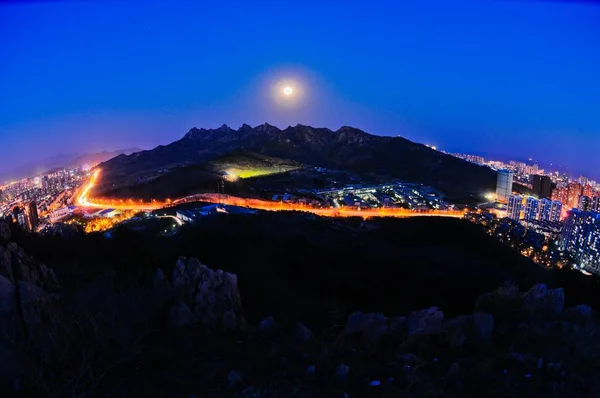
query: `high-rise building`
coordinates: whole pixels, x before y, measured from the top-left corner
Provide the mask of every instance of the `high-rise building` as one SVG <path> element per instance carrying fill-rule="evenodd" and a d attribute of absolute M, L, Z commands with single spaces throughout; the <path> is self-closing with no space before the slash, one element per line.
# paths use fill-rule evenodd
<path fill-rule="evenodd" d="M 521 212 L 523 209 L 523 197 L 520 195 L 510 195 L 508 199 L 507 217 L 514 220 L 518 221 L 521 217 Z"/>
<path fill-rule="evenodd" d="M 579 197 L 581 196 L 582 192 L 582 187 L 580 183 L 576 182 L 572 182 L 568 184 L 567 204 L 569 208 L 578 208 L 579 202 Z"/>
<path fill-rule="evenodd" d="M 27 229 L 33 232 L 38 223 L 38 215 L 37 206 L 35 201 L 30 201 L 25 207 L 25 212 L 24 210 L 25 218 L 25 222 Z"/>
<path fill-rule="evenodd" d="M 540 200 L 538 219 L 541 221 L 549 221 L 551 220 L 552 212 L 552 208 L 553 202 L 548 199 L 544 198 Z"/>
<path fill-rule="evenodd" d="M 498 201 L 505 203 L 508 201 L 509 197 L 512 193 L 513 177 L 513 173 L 508 170 L 499 170 L 497 173 L 496 197 Z"/>
<path fill-rule="evenodd" d="M 586 196 L 580 196 L 579 200 L 578 209 L 580 211 L 584 212 L 592 210 L 592 200 L 590 197 Z"/>
<path fill-rule="evenodd" d="M 538 196 L 540 199 L 545 198 L 550 198 L 551 194 L 551 180 L 549 176 L 541 175 L 533 175 L 533 188 L 534 194 Z"/>
<path fill-rule="evenodd" d="M 591 205 L 591 210 L 593 211 L 600 212 L 600 196 L 594 196 L 596 197 L 592 198 Z"/>
<path fill-rule="evenodd" d="M 582 212 L 574 208 L 570 213 L 565 223 L 561 238 L 561 244 L 562 248 L 570 253 L 579 266 L 593 273 L 598 274 L 600 270 L 600 213 L 596 212 Z"/>
<path fill-rule="evenodd" d="M 565 205 L 567 204 L 568 194 L 568 188 L 566 187 L 561 186 L 552 191 L 551 199 L 554 201 L 558 201 L 564 204 Z"/>
<path fill-rule="evenodd" d="M 550 220 L 552 222 L 559 222 L 561 219 L 561 217 L 563 205 L 560 201 L 554 200 L 556 201 L 552 201 L 552 207 L 551 211 Z"/>
<path fill-rule="evenodd" d="M 24 224 L 24 219 L 25 221 L 23 214 L 22 209 L 17 206 L 15 206 L 12 210 L 12 217 L 14 221 L 23 226 Z"/>
<path fill-rule="evenodd" d="M 582 195 L 590 197 L 590 198 L 594 196 L 594 192 L 592 186 L 588 184 L 587 183 L 584 187 L 583 185 Z"/>
<path fill-rule="evenodd" d="M 525 203 L 524 214 L 524 219 L 531 221 L 533 220 L 537 220 L 538 218 L 538 212 L 540 205 L 540 201 L 534 197 L 530 196 L 529 195 L 526 199 Z"/>

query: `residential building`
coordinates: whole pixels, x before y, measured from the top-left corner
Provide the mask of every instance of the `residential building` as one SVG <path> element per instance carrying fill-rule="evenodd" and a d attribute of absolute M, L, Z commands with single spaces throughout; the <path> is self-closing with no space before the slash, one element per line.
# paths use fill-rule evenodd
<path fill-rule="evenodd" d="M 591 210 L 594 211 L 600 212 L 600 196 L 596 196 L 592 199 Z"/>
<path fill-rule="evenodd" d="M 499 170 L 497 173 L 496 199 L 505 204 L 508 200 L 510 195 L 512 195 L 513 177 L 513 172 L 506 170 Z"/>
<path fill-rule="evenodd" d="M 51 223 L 55 223 L 72 213 L 71 212 L 70 208 L 66 206 L 65 206 L 53 211 L 49 214 L 49 219 Z"/>
<path fill-rule="evenodd" d="M 561 186 L 562 187 L 558 187 L 552 191 L 551 198 L 554 201 L 558 201 L 564 204 L 565 205 L 567 205 L 568 195 L 568 189 L 567 187 Z"/>
<path fill-rule="evenodd" d="M 508 198 L 507 217 L 514 220 L 520 220 L 521 216 L 521 213 L 523 209 L 523 197 L 520 195 L 510 195 Z"/>
<path fill-rule="evenodd" d="M 541 221 L 550 221 L 552 214 L 552 208 L 553 202 L 550 200 L 545 198 L 540 200 L 538 219 Z"/>
<path fill-rule="evenodd" d="M 592 210 L 592 200 L 590 197 L 586 196 L 581 196 L 579 200 L 578 209 L 583 212 L 589 211 Z"/>
<path fill-rule="evenodd" d="M 25 207 L 25 212 L 24 210 L 26 228 L 33 232 L 38 224 L 38 213 L 37 206 L 35 201 L 30 201 Z"/>
<path fill-rule="evenodd" d="M 578 208 L 579 203 L 579 199 L 582 193 L 582 186 L 580 183 L 576 182 L 572 182 L 568 184 L 567 204 L 569 208 Z"/>
<path fill-rule="evenodd" d="M 540 199 L 545 198 L 550 198 L 551 194 L 551 186 L 552 182 L 550 177 L 545 175 L 533 175 L 533 188 L 534 194 L 538 196 Z"/>
<path fill-rule="evenodd" d="M 554 200 L 556 201 L 552 201 L 552 208 L 550 217 L 550 221 L 553 222 L 559 222 L 561 219 L 563 205 L 560 201 Z"/>
<path fill-rule="evenodd" d="M 583 212 L 573 208 L 566 220 L 561 239 L 561 245 L 563 249 L 568 251 L 576 262 L 579 267 L 584 269 L 597 275 L 600 273 L 600 213 L 596 212 Z"/>
<path fill-rule="evenodd" d="M 524 219 L 529 221 L 536 220 L 537 220 L 538 216 L 538 212 L 540 205 L 540 201 L 534 197 L 530 196 L 528 196 L 525 201 L 524 214 Z"/>

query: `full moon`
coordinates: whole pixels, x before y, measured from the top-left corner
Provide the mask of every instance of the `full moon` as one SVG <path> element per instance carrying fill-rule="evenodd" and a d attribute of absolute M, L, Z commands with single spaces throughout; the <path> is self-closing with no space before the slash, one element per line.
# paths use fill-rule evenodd
<path fill-rule="evenodd" d="M 269 89 L 270 95 L 277 106 L 283 109 L 295 109 L 299 106 L 303 105 L 306 95 L 305 87 L 299 79 L 294 77 L 284 77 L 278 76 L 273 79 L 273 82 Z"/>

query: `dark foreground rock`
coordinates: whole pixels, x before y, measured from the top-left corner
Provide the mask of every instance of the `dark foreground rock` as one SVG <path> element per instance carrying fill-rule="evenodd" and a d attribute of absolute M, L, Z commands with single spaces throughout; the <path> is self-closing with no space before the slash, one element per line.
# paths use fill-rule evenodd
<path fill-rule="evenodd" d="M 155 276 L 155 284 L 159 301 L 166 301 L 169 306 L 169 316 L 172 326 L 195 326 L 199 325 L 231 331 L 246 329 L 246 323 L 243 317 L 237 277 L 236 275 L 218 270 L 214 271 L 194 258 L 187 259 L 181 256 L 177 261 L 170 281 L 165 278 L 163 271 L 158 269 Z"/>
<path fill-rule="evenodd" d="M 71 289 L 61 288 L 52 272 L 28 256 L 3 232 L 0 283 L 0 396 L 75 397 L 145 396 L 150 397 L 475 397 L 588 397 L 600 395 L 600 384 L 596 377 L 600 364 L 599 324 L 592 309 L 584 304 L 565 309 L 564 291 L 539 284 L 524 292 L 510 282 L 478 298 L 471 313 L 450 317 L 435 306 L 400 314 L 354 313 L 325 331 L 312 330 L 299 322 L 271 316 L 253 324 L 246 323 L 242 309 L 243 297 L 235 275 L 206 267 L 194 258 L 179 258 L 172 272 L 159 271 L 134 278 L 121 278 L 114 271 L 80 283 Z"/>

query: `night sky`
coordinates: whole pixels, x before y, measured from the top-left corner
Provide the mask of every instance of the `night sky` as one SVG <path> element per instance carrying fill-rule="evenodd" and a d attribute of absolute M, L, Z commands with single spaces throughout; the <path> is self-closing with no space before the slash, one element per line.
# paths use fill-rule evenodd
<path fill-rule="evenodd" d="M 88 2 L 41 2 L 0 4 L 0 171 L 56 153 L 83 152 L 130 147 L 151 148 L 180 138 L 192 127 L 217 127 L 224 123 L 236 128 L 244 122 L 253 125 L 269 122 L 283 128 L 298 123 L 333 128 L 348 124 L 380 135 L 400 135 L 447 150 L 513 158 L 530 158 L 567 165 L 573 171 L 600 179 L 600 6 L 589 3 L 527 1 L 314 1 L 186 1 L 137 2 L 128 0 Z M 280 107 L 270 96 L 270 87 L 280 79 L 293 79 L 303 85 L 303 102 L 293 107 Z"/>

